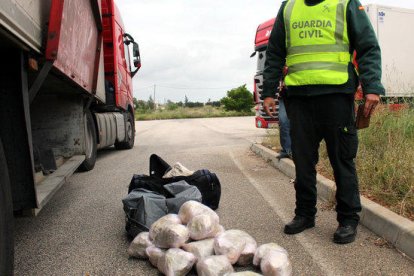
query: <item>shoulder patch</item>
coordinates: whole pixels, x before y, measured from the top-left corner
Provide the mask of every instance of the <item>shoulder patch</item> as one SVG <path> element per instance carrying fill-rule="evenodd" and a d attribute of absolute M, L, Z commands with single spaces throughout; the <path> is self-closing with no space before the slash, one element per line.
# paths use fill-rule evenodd
<path fill-rule="evenodd" d="M 363 6 L 359 6 L 358 9 L 360 10 L 364 10 L 364 7 Z"/>

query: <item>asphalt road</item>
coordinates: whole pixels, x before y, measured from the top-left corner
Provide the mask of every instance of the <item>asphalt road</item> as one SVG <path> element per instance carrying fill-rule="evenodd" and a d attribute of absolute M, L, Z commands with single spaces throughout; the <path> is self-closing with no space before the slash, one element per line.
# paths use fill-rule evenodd
<path fill-rule="evenodd" d="M 332 236 L 337 226 L 335 212 L 325 203 L 320 201 L 316 227 L 294 236 L 283 235 L 282 228 L 293 217 L 294 201 L 294 190 L 290 179 L 250 152 L 249 147 L 252 142 L 259 142 L 266 131 L 254 128 L 254 117 L 232 118 L 176 120 L 137 122 L 136 144 L 133 150 L 117 151 L 112 148 L 99 152 L 97 164 L 93 171 L 73 175 L 36 218 L 19 218 L 15 221 L 16 239 L 15 275 L 33 276 L 38 275 L 160 275 L 147 261 L 129 258 L 126 252 L 129 242 L 124 231 L 124 216 L 121 200 L 126 194 L 129 182 L 133 173 L 148 174 L 149 156 L 155 152 L 171 164 L 178 161 L 191 170 L 206 168 L 217 173 L 222 185 L 222 197 L 218 213 L 222 224 L 227 229 L 239 229 L 247 231 L 260 243 L 276 242 L 288 250 L 295 275 L 414 275 L 414 263 L 392 248 L 382 244 L 378 237 L 360 225 L 357 240 L 350 245 L 337 245 L 332 242 Z"/>

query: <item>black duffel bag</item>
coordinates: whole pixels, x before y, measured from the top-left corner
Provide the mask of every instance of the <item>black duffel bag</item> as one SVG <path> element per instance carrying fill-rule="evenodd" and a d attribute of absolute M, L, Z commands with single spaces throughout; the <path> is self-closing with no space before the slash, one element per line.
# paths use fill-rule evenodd
<path fill-rule="evenodd" d="M 160 193 L 144 188 L 133 189 L 122 201 L 126 218 L 126 231 L 131 237 L 135 237 L 139 233 L 143 231 L 148 231 L 153 223 L 160 218 L 168 214 L 178 214 L 180 207 L 186 202 L 190 200 L 201 202 L 202 194 L 196 187 L 190 185 L 184 181 L 164 185 L 163 190 L 166 192 Z M 169 195 L 164 197 L 163 193 Z"/>
<path fill-rule="evenodd" d="M 198 170 L 189 176 L 178 176 L 167 178 L 161 178 L 171 167 L 157 155 L 153 154 L 150 158 L 150 176 L 144 175 L 134 175 L 130 183 L 128 191 L 129 192 L 137 188 L 142 188 L 154 191 L 158 193 L 162 194 L 168 198 L 171 195 L 167 194 L 163 186 L 170 183 L 178 182 L 182 180 L 186 181 L 189 184 L 197 187 L 202 195 L 202 203 L 215 211 L 219 206 L 221 194 L 221 185 L 219 180 L 215 173 L 213 173 L 206 169 Z"/>

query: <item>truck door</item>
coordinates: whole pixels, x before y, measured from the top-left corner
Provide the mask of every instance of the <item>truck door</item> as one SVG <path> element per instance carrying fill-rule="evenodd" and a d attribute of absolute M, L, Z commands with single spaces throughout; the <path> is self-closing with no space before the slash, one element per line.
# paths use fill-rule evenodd
<path fill-rule="evenodd" d="M 128 98 L 128 92 L 132 87 L 131 83 L 130 72 L 130 65 L 129 52 L 127 47 L 124 43 L 123 32 L 122 28 L 116 23 L 116 29 L 117 45 L 118 49 L 117 53 L 118 57 L 117 58 L 117 80 L 118 86 L 116 98 L 117 105 L 125 109 L 127 108 Z"/>

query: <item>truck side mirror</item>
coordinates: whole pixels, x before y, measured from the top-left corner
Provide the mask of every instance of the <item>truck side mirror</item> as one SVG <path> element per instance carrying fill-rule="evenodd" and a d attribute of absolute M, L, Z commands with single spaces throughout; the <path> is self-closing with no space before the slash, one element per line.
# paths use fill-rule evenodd
<path fill-rule="evenodd" d="M 133 61 L 134 67 L 136 68 L 135 70 L 131 72 L 131 78 L 135 77 L 134 76 L 138 71 L 141 67 L 141 61 L 138 43 L 135 42 L 133 37 L 130 35 L 126 33 L 125 32 L 123 36 L 124 38 L 124 42 L 128 47 L 132 42 L 133 46 L 132 52 L 134 60 Z"/>
<path fill-rule="evenodd" d="M 131 72 L 131 77 L 135 77 L 134 76 L 138 71 L 141 67 L 141 60 L 140 56 L 139 47 L 138 43 L 134 42 L 132 42 L 133 44 L 133 56 L 134 58 L 133 63 L 135 68 L 136 68 L 135 70 Z"/>

